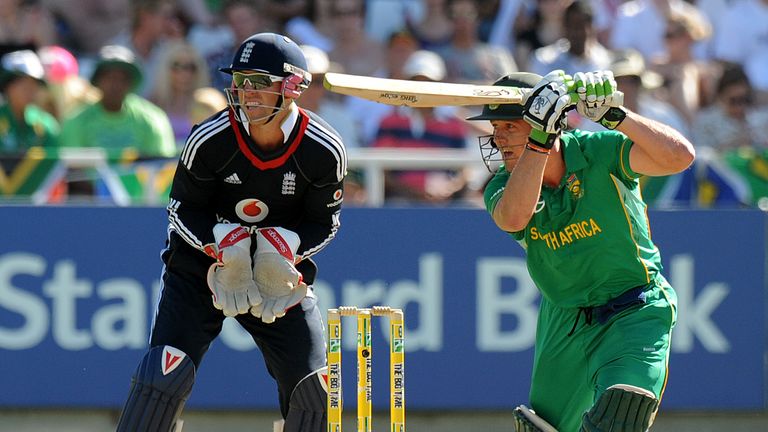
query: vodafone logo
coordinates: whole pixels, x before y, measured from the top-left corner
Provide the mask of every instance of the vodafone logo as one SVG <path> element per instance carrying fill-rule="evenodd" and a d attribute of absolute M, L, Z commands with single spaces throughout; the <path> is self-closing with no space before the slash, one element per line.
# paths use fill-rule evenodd
<path fill-rule="evenodd" d="M 244 199 L 237 203 L 235 209 L 236 213 L 241 220 L 251 223 L 259 222 L 265 219 L 269 212 L 268 206 L 263 202 L 256 199 L 250 198 L 248 199 Z"/>
<path fill-rule="evenodd" d="M 341 199 L 342 195 L 342 191 L 343 190 L 339 189 L 334 192 L 333 197 L 334 200 L 338 200 Z"/>

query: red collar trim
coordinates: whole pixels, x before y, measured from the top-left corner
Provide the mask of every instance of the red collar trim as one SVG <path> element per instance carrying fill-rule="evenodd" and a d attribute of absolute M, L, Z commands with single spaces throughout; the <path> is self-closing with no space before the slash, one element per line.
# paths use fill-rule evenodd
<path fill-rule="evenodd" d="M 242 152 L 256 168 L 263 170 L 275 168 L 283 165 L 296 150 L 303 138 L 309 121 L 308 115 L 301 109 L 299 109 L 300 117 L 300 124 L 296 136 L 290 144 L 287 150 L 281 155 L 275 159 L 265 160 L 260 159 L 251 149 L 241 132 L 239 127 L 239 123 L 235 118 L 233 110 L 231 108 L 228 113 L 230 123 L 234 131 L 238 146 Z"/>

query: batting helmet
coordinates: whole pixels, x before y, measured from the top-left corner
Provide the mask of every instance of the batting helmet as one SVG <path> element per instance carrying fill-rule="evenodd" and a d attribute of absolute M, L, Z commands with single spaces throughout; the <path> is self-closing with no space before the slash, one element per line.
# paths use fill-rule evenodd
<path fill-rule="evenodd" d="M 305 80 L 310 81 L 312 76 L 307 72 L 307 61 L 300 47 L 288 37 L 273 33 L 259 33 L 251 36 L 244 41 L 237 50 L 229 67 L 218 69 L 228 74 L 240 70 L 251 70 L 276 76 L 285 77 L 294 74 L 302 76 Z"/>
<path fill-rule="evenodd" d="M 508 120 L 523 119 L 524 106 L 520 104 L 489 104 L 483 106 L 482 114 L 467 118 L 467 120 Z M 504 76 L 492 84 L 495 86 L 503 86 L 523 88 L 533 88 L 542 78 L 541 76 L 533 73 L 518 72 Z"/>

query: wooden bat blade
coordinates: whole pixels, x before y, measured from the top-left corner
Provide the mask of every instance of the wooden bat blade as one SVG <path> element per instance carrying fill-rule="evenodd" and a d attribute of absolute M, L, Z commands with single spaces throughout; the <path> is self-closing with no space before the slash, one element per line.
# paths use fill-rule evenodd
<path fill-rule="evenodd" d="M 512 87 L 405 80 L 381 78 L 337 73 L 326 73 L 324 80 L 324 87 L 328 90 L 333 92 L 357 97 L 389 105 L 402 105 L 414 107 L 459 106 L 491 104 L 522 104 L 526 89 Z"/>

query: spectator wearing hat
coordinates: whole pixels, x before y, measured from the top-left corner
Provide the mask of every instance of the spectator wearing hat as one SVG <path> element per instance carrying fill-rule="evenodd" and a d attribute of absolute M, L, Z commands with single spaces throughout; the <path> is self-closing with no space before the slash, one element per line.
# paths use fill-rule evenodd
<path fill-rule="evenodd" d="M 360 135 L 355 122 L 349 121 L 351 114 L 340 95 L 328 91 L 323 87 L 324 75 L 329 72 L 343 72 L 341 65 L 330 61 L 325 51 L 317 47 L 309 45 L 300 45 L 307 61 L 308 72 L 312 74 L 312 84 L 302 94 L 298 102 L 299 106 L 320 115 L 341 136 L 346 148 L 355 148 L 360 147 Z M 356 170 L 348 169 L 344 187 L 345 204 L 362 204 L 366 201 L 365 191 L 362 185 L 362 173 Z"/>
<path fill-rule="evenodd" d="M 99 60 L 91 77 L 91 83 L 102 92 L 101 98 L 96 102 L 88 105 L 63 122 L 61 140 L 62 146 L 73 147 L 98 147 L 106 149 L 110 157 L 117 159 L 134 158 L 162 158 L 175 156 L 176 152 L 172 128 L 167 115 L 160 108 L 134 93 L 141 83 L 142 74 L 131 51 L 125 47 L 111 45 L 101 48 Z"/>
<path fill-rule="evenodd" d="M 371 147 L 403 149 L 417 148 L 436 149 L 445 148 L 460 149 L 465 148 L 468 134 L 466 123 L 457 117 L 452 109 L 418 108 L 399 107 L 390 114 L 381 119 L 377 136 Z M 385 200 L 392 201 L 426 202 L 436 204 L 446 204 L 460 197 L 467 185 L 469 176 L 464 170 L 452 171 L 390 171 L 385 174 Z M 404 67 L 404 74 L 408 80 L 442 82 L 447 74 L 445 64 L 440 56 L 431 51 L 421 50 L 411 54 Z"/>
<path fill-rule="evenodd" d="M 359 135 L 355 123 L 349 121 L 350 113 L 339 95 L 329 92 L 323 87 L 324 75 L 329 72 L 343 72 L 341 65 L 330 61 L 326 52 L 317 47 L 309 45 L 300 46 L 306 58 L 308 70 L 312 75 L 313 84 L 304 92 L 299 100 L 299 106 L 319 114 L 325 120 L 340 134 L 347 148 L 360 147 Z"/>
<path fill-rule="evenodd" d="M 44 79 L 44 70 L 39 58 L 36 53 L 30 50 L 23 50 L 5 54 L 0 60 L 2 67 L 0 71 L 0 88 L 6 101 L 0 104 L 0 154 L 7 155 L 19 155 L 36 146 L 52 147 L 57 145 L 57 136 L 59 132 L 59 124 L 54 117 L 35 104 L 46 83 Z"/>
<path fill-rule="evenodd" d="M 46 85 L 43 67 L 36 53 L 30 50 L 22 50 L 5 54 L 0 60 L 0 89 L 4 97 L 4 102 L 0 102 L 0 175 L 0 194 L 4 197 L 9 197 L 26 199 L 31 198 L 34 203 L 59 201 L 64 196 L 65 190 L 64 183 L 55 181 L 51 175 L 57 172 L 58 163 L 57 158 L 49 156 L 57 151 L 59 128 L 59 124 L 55 118 L 36 103 Z"/>

